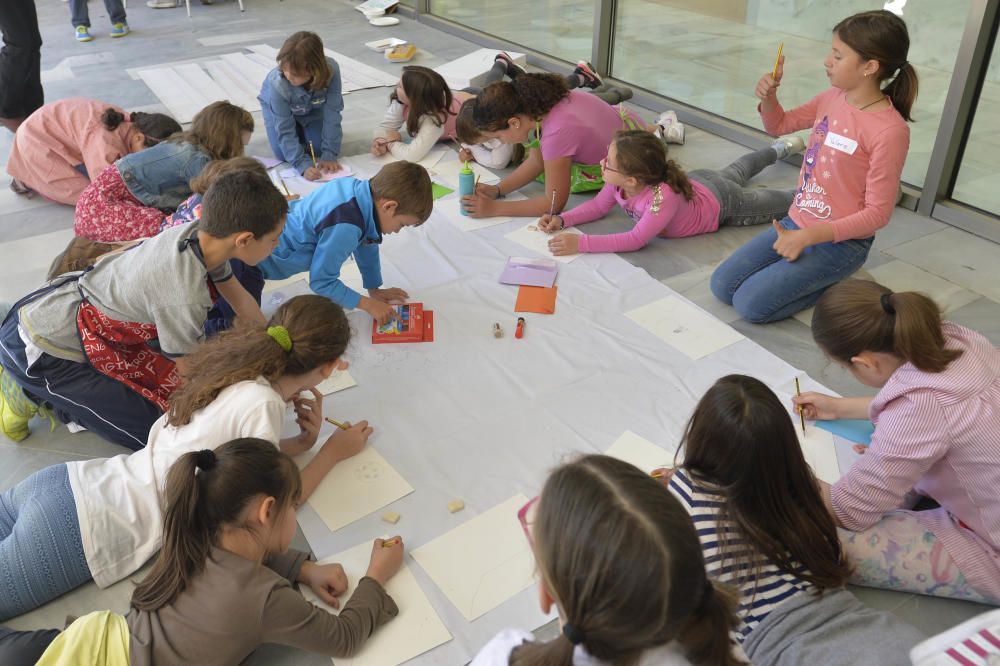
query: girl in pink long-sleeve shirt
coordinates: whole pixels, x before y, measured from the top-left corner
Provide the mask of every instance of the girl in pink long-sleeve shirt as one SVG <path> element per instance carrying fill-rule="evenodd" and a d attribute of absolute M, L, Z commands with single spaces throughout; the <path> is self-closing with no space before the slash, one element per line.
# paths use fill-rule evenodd
<path fill-rule="evenodd" d="M 860 382 L 881 389 L 874 398 L 835 398 L 809 392 L 795 399 L 809 419 L 871 418 L 876 427 L 866 454 L 826 494 L 838 523 L 847 529 L 840 537 L 857 567 L 853 582 L 863 585 L 1000 604 L 1000 430 L 1000 351 L 978 333 L 942 320 L 937 306 L 926 296 L 912 292 L 894 293 L 873 282 L 849 280 L 830 288 L 817 304 L 812 324 L 814 340 L 828 355 L 847 366 Z M 939 507 L 920 511 L 909 510 L 921 497 L 933 500 Z"/>
<path fill-rule="evenodd" d="M 652 133 L 641 130 L 624 130 L 616 134 L 601 165 L 605 185 L 595 198 L 567 212 L 557 215 L 545 214 L 538 222 L 538 228 L 551 234 L 565 227 L 589 222 L 604 217 L 617 203 L 637 224 L 628 232 L 606 235 L 583 235 L 561 234 L 550 240 L 549 247 L 555 255 L 567 255 L 579 252 L 627 252 L 641 249 L 655 237 L 675 238 L 713 232 L 723 225 L 745 226 L 768 223 L 777 216 L 783 216 L 791 202 L 793 192 L 743 187 L 748 180 L 778 159 L 803 147 L 801 140 L 780 140 L 771 147 L 745 155 L 721 171 L 697 170 L 687 174 L 674 162 L 668 158 L 665 144 Z"/>
<path fill-rule="evenodd" d="M 102 101 L 83 98 L 70 98 L 46 104 L 29 116 L 17 130 L 6 169 L 12 177 L 11 189 L 20 194 L 36 193 L 63 204 L 75 205 L 80 194 L 101 171 L 120 157 L 153 145 L 182 129 L 171 117 L 158 113 L 126 112 L 115 106 Z"/>
<path fill-rule="evenodd" d="M 794 200 L 787 216 L 742 247 L 717 268 L 710 283 L 715 296 L 733 306 L 742 317 L 757 324 L 784 319 L 814 304 L 826 288 L 855 272 L 866 260 L 876 231 L 888 224 L 896 199 L 902 170 L 908 148 L 910 112 L 917 93 L 918 82 L 914 67 L 907 62 L 909 39 L 904 20 L 888 11 L 868 11 L 844 19 L 834 28 L 831 51 L 823 64 L 833 87 L 799 107 L 786 112 L 775 96 L 784 70 L 781 58 L 774 77 L 770 71 L 760 79 L 755 93 L 762 100 L 759 109 L 766 130 L 774 136 L 812 127 Z"/>

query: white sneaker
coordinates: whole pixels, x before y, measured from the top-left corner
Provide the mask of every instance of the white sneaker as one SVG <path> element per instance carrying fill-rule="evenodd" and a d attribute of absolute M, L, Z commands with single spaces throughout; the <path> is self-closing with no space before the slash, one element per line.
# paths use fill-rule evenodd
<path fill-rule="evenodd" d="M 800 153 L 805 150 L 805 142 L 798 136 L 791 136 L 787 137 L 783 137 L 773 143 L 771 147 L 777 154 L 777 159 L 782 159 L 788 156 Z"/>
<path fill-rule="evenodd" d="M 158 9 L 176 8 L 177 4 L 176 0 L 147 0 L 146 5 L 151 8 Z"/>
<path fill-rule="evenodd" d="M 669 110 L 660 115 L 656 122 L 657 128 L 654 133 L 662 140 L 666 143 L 682 145 L 685 140 L 685 126 L 677 120 L 676 112 Z"/>

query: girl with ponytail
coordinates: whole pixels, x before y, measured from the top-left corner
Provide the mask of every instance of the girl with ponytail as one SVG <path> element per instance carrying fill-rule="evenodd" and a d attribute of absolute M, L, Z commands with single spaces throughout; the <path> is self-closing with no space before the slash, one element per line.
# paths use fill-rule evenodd
<path fill-rule="evenodd" d="M 823 62 L 831 87 L 797 108 L 785 110 L 775 96 L 783 75 L 784 56 L 775 69 L 764 74 L 755 89 L 765 130 L 774 136 L 811 128 L 793 203 L 786 216 L 743 246 L 718 267 L 710 280 L 713 293 L 753 324 L 781 320 L 813 305 L 828 287 L 851 275 L 865 263 L 876 232 L 888 224 L 899 195 L 900 180 L 909 145 L 909 121 L 919 85 L 915 68 L 908 60 L 909 36 L 904 19 L 884 9 L 853 14 L 834 26 L 830 53 Z"/>
<path fill-rule="evenodd" d="M 326 603 L 339 608 L 338 597 L 349 587 L 345 571 L 340 564 L 319 565 L 308 560 L 308 554 L 288 549 L 296 526 L 295 510 L 302 500 L 303 483 L 295 463 L 266 440 L 241 437 L 213 449 L 188 451 L 172 465 L 166 479 L 164 497 L 163 547 L 147 575 L 133 592 L 130 610 L 126 617 L 103 610 L 77 619 L 66 631 L 0 632 L 0 658 L 9 658 L 30 647 L 34 653 L 45 651 L 38 663 L 44 666 L 73 663 L 152 665 L 157 664 L 240 664 L 262 643 L 285 644 L 339 659 L 354 656 L 376 629 L 398 615 L 398 608 L 383 587 L 403 563 L 402 538 L 374 541 L 369 567 L 338 617 L 316 607 L 292 587 L 297 582 L 308 586 Z"/>
<path fill-rule="evenodd" d="M 554 255 L 568 255 L 580 252 L 627 252 L 641 249 L 655 237 L 676 238 L 714 232 L 721 226 L 745 226 L 768 223 L 776 216 L 783 216 L 792 200 L 792 191 L 745 188 L 747 181 L 775 161 L 802 148 L 802 141 L 796 138 L 778 140 L 770 147 L 743 156 L 721 171 L 699 170 L 687 174 L 668 156 L 666 144 L 654 135 L 642 130 L 622 130 L 616 134 L 601 165 L 605 185 L 595 198 L 567 212 L 556 215 L 544 214 L 538 222 L 539 229 L 549 233 L 604 217 L 616 205 L 621 206 L 637 224 L 629 232 L 605 235 L 584 235 L 560 234 L 548 242 Z"/>
<path fill-rule="evenodd" d="M 830 288 L 818 302 L 812 322 L 813 337 L 821 349 L 865 385 L 880 389 L 875 397 L 840 398 L 809 392 L 793 399 L 809 419 L 871 419 L 876 426 L 868 449 L 841 480 L 822 491 L 839 525 L 846 529 L 841 536 L 846 552 L 858 567 L 851 583 L 1000 604 L 1000 424 L 1000 352 L 983 335 L 941 319 L 939 308 L 926 296 L 913 292 L 895 293 L 873 282 L 849 280 Z M 909 511 L 921 497 L 935 501 L 935 509 Z"/>
<path fill-rule="evenodd" d="M 546 614 L 555 606 L 559 613 L 562 635 L 548 642 L 535 642 L 528 631 L 508 630 L 498 634 L 480 653 L 469 666 L 570 666 L 574 664 L 652 666 L 733 666 L 741 662 L 731 652 L 730 631 L 735 627 L 735 597 L 727 586 L 713 583 L 706 577 L 705 564 L 691 520 L 678 501 L 655 480 L 628 463 L 607 456 L 589 455 L 553 471 L 540 494 L 518 513 L 526 535 L 533 547 L 539 576 L 540 605 Z"/>
<path fill-rule="evenodd" d="M 775 394 L 759 380 L 739 374 L 720 378 L 701 398 L 686 428 L 677 468 L 663 471 L 662 479 L 691 515 L 707 563 L 708 575 L 718 582 L 737 586 L 740 596 L 737 638 L 752 664 L 806 664 L 821 656 L 839 653 L 844 663 L 908 664 L 908 649 L 922 638 L 916 630 L 891 616 L 868 609 L 843 587 L 851 571 L 838 537 L 836 527 L 822 500 L 819 483 L 806 462 L 790 415 Z M 846 645 L 856 645 L 865 652 L 852 658 Z"/>
<path fill-rule="evenodd" d="M 344 364 L 340 359 L 349 341 L 349 325 L 342 308 L 322 296 L 308 295 L 292 298 L 278 309 L 266 326 L 238 321 L 236 328 L 222 333 L 186 356 L 185 383 L 172 394 L 169 409 L 150 429 L 147 446 L 134 454 L 62 464 L 43 469 L 0 496 L 0 536 L 0 573 L 18 571 L 7 578 L 15 582 L 8 594 L 0 595 L 0 621 L 26 612 L 92 579 L 103 589 L 139 569 L 162 546 L 162 493 L 169 467 L 186 452 L 215 447 L 235 438 L 255 437 L 269 442 L 291 456 L 306 451 L 316 443 L 323 423 L 322 397 L 314 388 Z M 306 500 L 329 470 L 340 461 L 360 452 L 373 431 L 364 420 L 333 433 L 303 470 L 301 501 Z M 287 402 L 293 403 L 300 431 L 296 436 L 282 438 Z"/>
<path fill-rule="evenodd" d="M 6 170 L 12 177 L 11 189 L 18 193 L 30 196 L 36 193 L 59 203 L 74 205 L 82 192 L 98 174 L 117 159 L 156 144 L 181 130 L 181 126 L 171 117 L 158 113 L 126 112 L 106 102 L 82 98 L 70 98 L 43 105 L 23 122 L 16 132 Z"/>

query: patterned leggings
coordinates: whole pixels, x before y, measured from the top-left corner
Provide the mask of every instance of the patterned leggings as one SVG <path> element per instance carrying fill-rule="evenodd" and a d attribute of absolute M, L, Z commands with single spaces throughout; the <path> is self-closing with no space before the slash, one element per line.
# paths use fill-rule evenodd
<path fill-rule="evenodd" d="M 1000 604 L 1000 600 L 985 597 L 973 589 L 946 550 L 933 533 L 925 529 L 911 512 L 894 512 L 887 515 L 878 523 L 861 533 L 838 529 L 846 554 L 856 569 L 849 582 L 856 585 L 934 596 L 966 600 L 995 605 Z"/>
<path fill-rule="evenodd" d="M 165 216 L 159 209 L 144 206 L 128 189 L 117 167 L 112 163 L 101 172 L 81 194 L 75 208 L 74 230 L 76 235 L 95 241 L 107 243 L 132 240 L 153 236 L 160 232 Z"/>

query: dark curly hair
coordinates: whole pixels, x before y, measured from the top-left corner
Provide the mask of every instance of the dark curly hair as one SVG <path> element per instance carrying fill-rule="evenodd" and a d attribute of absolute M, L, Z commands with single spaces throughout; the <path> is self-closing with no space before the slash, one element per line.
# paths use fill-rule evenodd
<path fill-rule="evenodd" d="M 569 94 L 564 78 L 555 74 L 530 73 L 520 75 L 511 82 L 503 81 L 494 82 L 485 88 L 482 94 L 477 97 L 473 109 L 473 120 L 475 127 L 481 131 L 498 131 L 506 129 L 508 120 L 515 115 L 524 114 L 538 120 L 546 114 Z"/>

